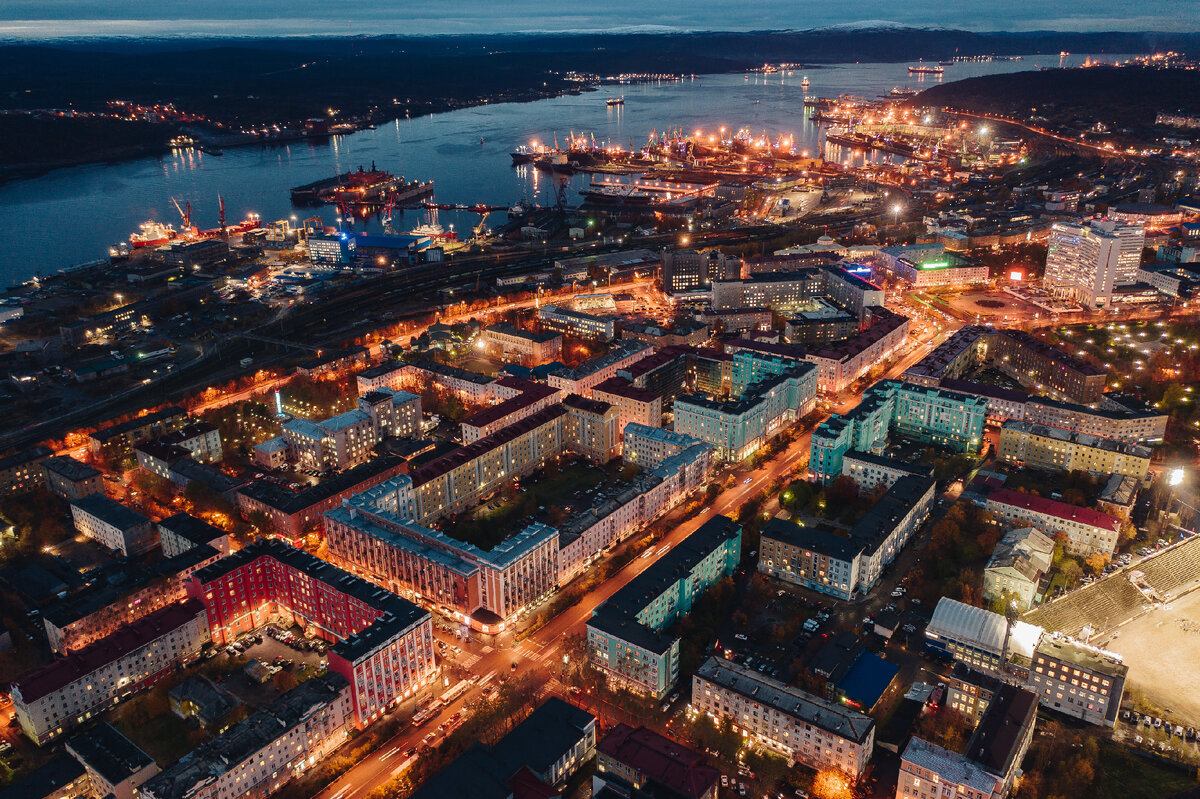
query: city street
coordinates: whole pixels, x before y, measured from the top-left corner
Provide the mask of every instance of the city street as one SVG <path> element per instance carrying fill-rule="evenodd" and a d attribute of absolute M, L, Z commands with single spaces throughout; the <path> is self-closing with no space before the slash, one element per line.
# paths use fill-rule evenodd
<path fill-rule="evenodd" d="M 320 793 L 321 799 L 359 799 L 402 773 L 411 764 L 407 759 L 400 762 L 398 754 L 418 745 L 428 732 L 481 696 L 481 684 L 489 682 L 498 675 L 551 671 L 561 658 L 560 644 L 567 636 L 579 632 L 597 607 L 653 564 L 664 554 L 714 516 L 735 514 L 742 504 L 760 494 L 773 483 L 793 476 L 808 459 L 812 432 L 807 430 L 783 452 L 770 461 L 751 471 L 737 472 L 737 482 L 717 496 L 709 507 L 674 529 L 656 545 L 656 556 L 635 558 L 623 569 L 513 648 L 489 648 L 472 644 L 468 649 L 472 658 L 480 654 L 469 670 L 481 679 L 458 699 L 440 710 L 439 714 L 418 728 L 406 727 Z M 931 334 L 923 338 L 887 369 L 885 377 L 896 377 L 929 352 L 941 336 L 950 332 L 931 329 Z M 840 412 L 853 408 L 861 397 L 860 392 L 839 398 L 834 408 Z M 902 574 L 903 570 L 897 566 L 893 573 Z"/>

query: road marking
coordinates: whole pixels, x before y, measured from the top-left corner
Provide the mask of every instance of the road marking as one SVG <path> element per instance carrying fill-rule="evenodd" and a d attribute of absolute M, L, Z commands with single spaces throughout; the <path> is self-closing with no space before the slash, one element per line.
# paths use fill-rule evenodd
<path fill-rule="evenodd" d="M 347 785 L 340 790 L 329 799 L 341 799 L 352 789 L 352 785 Z"/>
<path fill-rule="evenodd" d="M 497 671 L 493 670 L 485 676 L 478 681 L 477 685 L 482 686 L 486 684 L 492 680 L 496 675 Z"/>
<path fill-rule="evenodd" d="M 400 752 L 400 747 L 398 746 L 390 750 L 386 753 L 380 757 L 380 761 L 384 762 L 391 757 L 396 754 Z"/>
<path fill-rule="evenodd" d="M 410 767 L 416 760 L 416 756 L 414 755 L 398 765 L 391 773 L 394 777 L 399 775 Z"/>

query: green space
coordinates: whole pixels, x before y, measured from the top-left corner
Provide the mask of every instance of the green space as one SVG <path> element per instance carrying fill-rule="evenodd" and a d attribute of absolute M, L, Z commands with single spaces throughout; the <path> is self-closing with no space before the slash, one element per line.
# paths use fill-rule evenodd
<path fill-rule="evenodd" d="M 618 466 L 598 467 L 581 460 L 560 465 L 558 461 L 551 461 L 540 471 L 520 481 L 507 483 L 497 496 L 464 515 L 452 520 L 443 527 L 446 533 L 456 539 L 490 550 L 530 522 L 536 520 L 552 526 L 562 525 L 571 519 L 575 511 L 584 510 L 590 503 L 583 503 L 583 507 L 574 507 L 571 500 L 580 493 L 609 482 L 628 481 L 636 475 L 636 468 Z"/>

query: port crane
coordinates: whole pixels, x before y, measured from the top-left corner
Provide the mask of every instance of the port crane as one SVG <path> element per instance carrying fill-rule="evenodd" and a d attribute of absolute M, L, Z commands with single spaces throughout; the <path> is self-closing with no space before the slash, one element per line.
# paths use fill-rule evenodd
<path fill-rule="evenodd" d="M 192 210 L 189 201 L 185 201 L 185 205 L 181 207 L 177 200 L 173 196 L 171 199 L 182 219 L 182 227 L 186 230 L 191 228 L 191 216 Z"/>

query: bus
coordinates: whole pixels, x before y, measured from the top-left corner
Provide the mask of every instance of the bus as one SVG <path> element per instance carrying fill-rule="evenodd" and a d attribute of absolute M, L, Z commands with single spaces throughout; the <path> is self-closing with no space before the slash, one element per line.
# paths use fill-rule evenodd
<path fill-rule="evenodd" d="M 419 727 L 434 718 L 444 705 L 440 699 L 430 700 L 430 701 L 423 706 L 416 709 L 412 721 L 412 726 Z"/>

